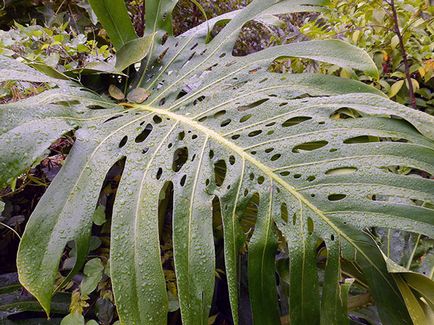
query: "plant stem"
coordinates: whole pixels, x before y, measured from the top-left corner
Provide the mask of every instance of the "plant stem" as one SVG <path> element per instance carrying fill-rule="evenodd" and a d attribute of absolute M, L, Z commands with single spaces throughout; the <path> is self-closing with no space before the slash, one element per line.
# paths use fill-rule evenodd
<path fill-rule="evenodd" d="M 390 5 L 392 12 L 392 17 L 394 25 L 394 31 L 397 36 L 399 41 L 399 45 L 404 65 L 405 73 L 406 78 L 409 90 L 409 97 L 412 108 L 417 109 L 416 99 L 414 89 L 410 72 L 410 64 L 408 60 L 408 56 L 404 46 L 403 37 L 399 27 L 399 22 L 395 4 L 393 0 L 385 0 L 386 3 Z"/>
<path fill-rule="evenodd" d="M 409 271 L 411 266 L 411 265 L 415 255 L 419 242 L 421 238 L 421 236 L 419 233 L 414 244 L 414 247 L 410 256 L 409 257 L 406 267 Z"/>

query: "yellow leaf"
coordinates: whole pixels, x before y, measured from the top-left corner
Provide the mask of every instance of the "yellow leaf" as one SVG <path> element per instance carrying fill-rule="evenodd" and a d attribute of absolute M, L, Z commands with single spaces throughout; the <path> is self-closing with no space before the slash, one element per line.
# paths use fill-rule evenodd
<path fill-rule="evenodd" d="M 352 37 L 352 41 L 355 43 L 357 43 L 359 39 L 360 35 L 360 30 L 356 30 L 353 34 Z"/>
<path fill-rule="evenodd" d="M 404 80 L 400 80 L 396 82 L 391 86 L 388 96 L 390 98 L 394 97 L 399 92 L 402 87 L 404 83 Z"/>
<path fill-rule="evenodd" d="M 394 50 L 396 47 L 399 43 L 399 39 L 397 35 L 394 35 L 391 40 L 391 46 Z"/>
<path fill-rule="evenodd" d="M 424 77 L 426 73 L 425 69 L 423 68 L 425 67 L 420 67 L 418 70 L 419 73 L 421 77 Z"/>

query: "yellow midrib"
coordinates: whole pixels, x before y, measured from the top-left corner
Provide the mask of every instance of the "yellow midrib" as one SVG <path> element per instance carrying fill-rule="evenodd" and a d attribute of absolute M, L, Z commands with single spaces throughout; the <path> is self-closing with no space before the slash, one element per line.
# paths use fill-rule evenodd
<path fill-rule="evenodd" d="M 146 111 L 165 116 L 172 119 L 187 125 L 203 133 L 209 138 L 214 140 L 236 153 L 244 159 L 248 161 L 264 172 L 270 178 L 289 192 L 293 197 L 301 202 L 309 209 L 317 215 L 334 231 L 340 236 L 350 243 L 378 272 L 382 276 L 387 283 L 388 281 L 383 275 L 381 271 L 373 261 L 367 256 L 363 250 L 359 248 L 355 242 L 343 232 L 319 209 L 308 200 L 293 187 L 283 180 L 268 167 L 243 150 L 239 146 L 228 140 L 218 133 L 185 116 L 177 114 L 167 110 L 155 108 L 147 105 L 138 105 L 133 105 L 139 110 Z"/>

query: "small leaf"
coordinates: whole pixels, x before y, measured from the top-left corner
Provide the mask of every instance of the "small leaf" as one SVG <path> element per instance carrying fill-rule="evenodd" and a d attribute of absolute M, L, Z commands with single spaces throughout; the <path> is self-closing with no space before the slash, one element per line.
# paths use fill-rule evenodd
<path fill-rule="evenodd" d="M 352 35 L 352 41 L 355 43 L 357 43 L 359 39 L 361 32 L 360 30 L 356 30 Z"/>
<path fill-rule="evenodd" d="M 394 50 L 396 48 L 399 43 L 399 39 L 397 35 L 394 35 L 391 40 L 391 46 Z"/>
<path fill-rule="evenodd" d="M 397 94 L 400 90 L 402 87 L 404 83 L 404 80 L 399 80 L 392 85 L 388 95 L 391 98 L 397 95 Z"/>
<path fill-rule="evenodd" d="M 87 322 L 86 325 L 98 325 L 98 322 L 94 320 L 91 320 Z"/>
<path fill-rule="evenodd" d="M 151 93 L 143 88 L 134 88 L 127 96 L 127 98 L 129 102 L 133 102 L 138 104 L 142 103 L 146 100 L 147 100 Z"/>
<path fill-rule="evenodd" d="M 65 317 L 62 320 L 60 324 L 61 325 L 84 325 L 85 323 L 85 321 L 84 316 L 78 313 L 72 313 L 70 314 L 69 314 Z"/>
<path fill-rule="evenodd" d="M 86 263 L 83 273 L 86 275 L 80 285 L 80 291 L 82 295 L 89 295 L 93 291 L 94 291 L 98 283 L 101 279 L 104 268 L 100 259 L 98 258 L 94 258 Z"/>
<path fill-rule="evenodd" d="M 95 224 L 99 226 L 103 225 L 106 222 L 105 209 L 103 206 L 98 206 L 96 209 L 92 219 L 94 223 Z"/>

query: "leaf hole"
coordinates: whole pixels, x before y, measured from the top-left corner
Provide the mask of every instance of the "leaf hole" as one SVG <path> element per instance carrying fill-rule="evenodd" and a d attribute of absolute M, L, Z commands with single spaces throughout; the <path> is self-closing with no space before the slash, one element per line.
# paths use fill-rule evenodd
<path fill-rule="evenodd" d="M 307 222 L 308 234 L 311 235 L 312 235 L 312 234 L 314 231 L 314 225 L 313 220 L 309 217 L 308 216 Z"/>
<path fill-rule="evenodd" d="M 223 121 L 220 126 L 223 127 L 225 127 L 229 125 L 232 121 L 231 119 L 227 119 Z"/>
<path fill-rule="evenodd" d="M 225 115 L 226 114 L 226 110 L 221 110 L 219 111 L 214 114 L 214 118 L 218 118 Z"/>
<path fill-rule="evenodd" d="M 103 123 L 107 123 L 114 120 L 119 118 L 124 116 L 122 115 L 116 115 L 112 117 L 111 117 L 103 122 Z"/>
<path fill-rule="evenodd" d="M 351 174 L 357 171 L 358 169 L 355 167 L 339 167 L 341 168 L 336 168 L 327 170 L 325 173 L 325 175 L 346 175 Z"/>
<path fill-rule="evenodd" d="M 288 220 L 288 209 L 286 203 L 282 203 L 281 206 L 281 216 L 282 220 L 284 220 L 287 224 Z"/>
<path fill-rule="evenodd" d="M 214 165 L 214 170 L 215 182 L 218 187 L 220 187 L 223 183 L 225 179 L 227 171 L 227 166 L 225 160 L 218 160 Z"/>
<path fill-rule="evenodd" d="M 187 175 L 183 175 L 183 176 L 180 181 L 180 185 L 183 187 L 185 185 L 187 177 Z"/>
<path fill-rule="evenodd" d="M 156 178 L 158 181 L 161 177 L 163 172 L 163 169 L 160 167 L 157 172 L 156 174 Z"/>
<path fill-rule="evenodd" d="M 331 201 L 339 201 L 344 199 L 348 195 L 344 194 L 332 194 L 328 196 L 328 200 Z"/>
<path fill-rule="evenodd" d="M 144 130 L 135 138 L 135 142 L 137 143 L 141 143 L 142 142 L 149 136 L 153 129 L 153 126 L 151 124 L 147 124 Z"/>
<path fill-rule="evenodd" d="M 311 117 L 303 116 L 299 117 L 297 117 L 291 118 L 287 120 L 283 123 L 282 124 L 283 127 L 288 127 L 297 125 L 305 121 L 312 119 Z"/>
<path fill-rule="evenodd" d="M 293 153 L 299 153 L 303 151 L 313 151 L 321 148 L 327 145 L 329 143 L 326 141 L 312 141 L 314 142 L 309 142 L 305 143 L 295 146 L 292 150 Z"/>
<path fill-rule="evenodd" d="M 255 137 L 261 134 L 262 132 L 262 130 L 256 130 L 251 132 L 247 135 L 250 137 Z"/>
<path fill-rule="evenodd" d="M 119 148 L 121 148 L 125 146 L 128 140 L 128 136 L 124 136 L 121 140 L 119 144 Z"/>
<path fill-rule="evenodd" d="M 201 96 L 199 97 L 193 101 L 193 105 L 195 106 L 204 100 L 205 100 L 206 97 L 205 96 Z"/>
<path fill-rule="evenodd" d="M 247 114 L 249 115 L 245 115 L 240 118 L 239 122 L 242 123 L 243 123 L 249 120 L 252 116 L 251 114 Z"/>
<path fill-rule="evenodd" d="M 156 115 L 154 115 L 153 120 L 155 124 L 158 124 L 162 122 L 162 118 L 160 116 Z"/>
<path fill-rule="evenodd" d="M 266 98 L 254 102 L 250 104 L 244 106 L 240 106 L 236 109 L 241 112 L 244 111 L 251 109 L 252 109 L 261 105 L 270 100 L 268 99 L 270 98 Z"/>
<path fill-rule="evenodd" d="M 183 148 L 178 148 L 174 153 L 172 168 L 174 172 L 178 172 L 184 165 L 187 162 L 188 158 L 188 151 L 187 147 L 181 147 Z"/>
<path fill-rule="evenodd" d="M 276 154 L 271 157 L 271 161 L 277 161 L 281 156 L 281 154 Z"/>

